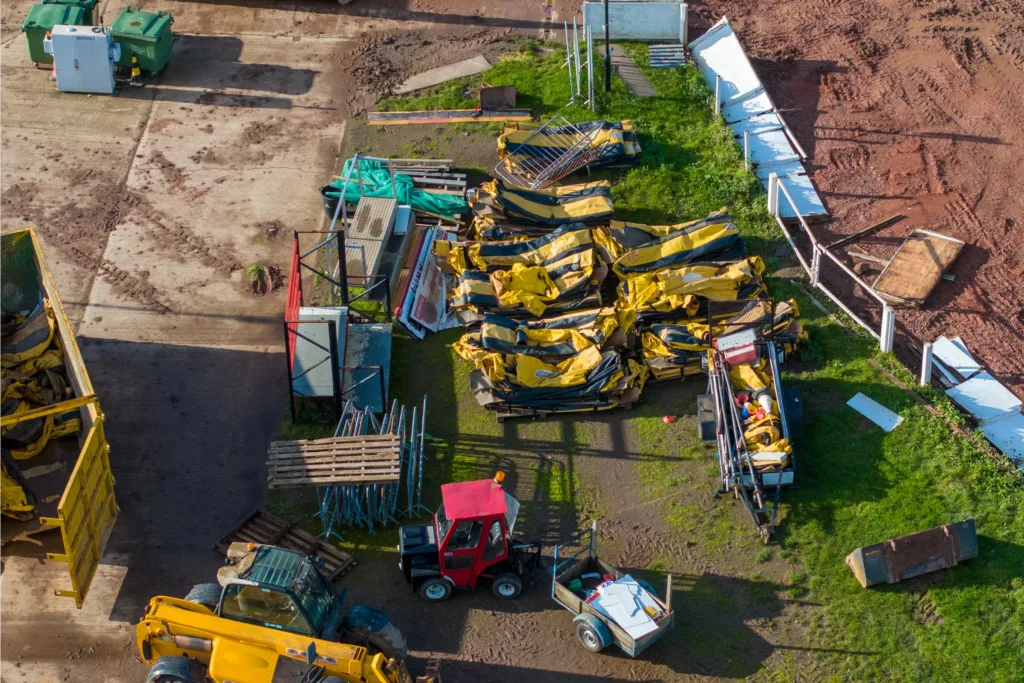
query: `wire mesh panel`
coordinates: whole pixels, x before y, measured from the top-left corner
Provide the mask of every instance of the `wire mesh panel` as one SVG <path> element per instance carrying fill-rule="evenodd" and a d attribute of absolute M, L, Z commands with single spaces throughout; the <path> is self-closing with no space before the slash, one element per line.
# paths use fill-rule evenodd
<path fill-rule="evenodd" d="M 506 144 L 504 156 L 495 168 L 495 175 L 510 185 L 536 190 L 546 188 L 566 176 L 596 161 L 610 142 L 608 137 L 602 135 L 602 129 L 598 126 L 585 132 L 561 116 L 556 116 L 534 132 L 522 143 Z"/>

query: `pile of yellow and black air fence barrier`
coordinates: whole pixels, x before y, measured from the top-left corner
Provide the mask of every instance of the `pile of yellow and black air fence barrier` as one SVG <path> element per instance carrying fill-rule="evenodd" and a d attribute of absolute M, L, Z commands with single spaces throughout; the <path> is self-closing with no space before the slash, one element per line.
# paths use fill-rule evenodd
<path fill-rule="evenodd" d="M 3 417 L 16 416 L 34 409 L 51 406 L 74 396 L 66 375 L 63 350 L 56 329 L 54 314 L 48 300 L 43 299 L 34 311 L 4 313 L 0 325 L 0 347 L 0 390 L 2 394 L 0 409 Z M 0 510 L 4 515 L 19 519 L 31 518 L 33 509 L 33 496 L 21 476 L 17 463 L 38 455 L 51 439 L 76 433 L 82 428 L 79 414 L 75 411 L 61 415 L 51 415 L 19 421 L 0 428 L 0 443 L 2 447 L 2 481 Z"/>
<path fill-rule="evenodd" d="M 718 334 L 738 330 L 736 323 L 725 327 L 755 301 L 770 298 L 763 279 L 765 265 L 759 256 L 749 255 L 737 228 L 724 208 L 698 220 L 669 225 L 650 225 L 614 220 L 611 182 L 605 180 L 561 184 L 541 190 L 525 190 L 494 180 L 468 193 L 474 219 L 460 240 L 434 242 L 435 261 L 451 280 L 448 305 L 467 331 L 455 345 L 457 355 L 476 366 L 469 378 L 478 403 L 504 417 L 605 410 L 636 403 L 647 381 L 678 379 L 701 373 L 701 360 Z M 614 141 L 605 160 L 610 164 L 635 164 L 641 151 L 630 123 L 588 122 L 577 126 L 597 126 Z M 773 323 L 757 322 L 788 353 L 805 337 L 794 301 L 777 303 Z M 499 139 L 499 155 L 532 153 L 526 142 L 537 126 L 509 123 Z M 714 320 L 708 318 L 708 302 L 714 302 Z"/>

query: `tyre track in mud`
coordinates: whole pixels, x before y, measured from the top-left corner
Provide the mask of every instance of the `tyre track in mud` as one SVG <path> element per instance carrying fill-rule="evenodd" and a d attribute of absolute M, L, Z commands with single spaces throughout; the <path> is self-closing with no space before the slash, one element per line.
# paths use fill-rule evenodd
<path fill-rule="evenodd" d="M 941 282 L 922 310 L 899 309 L 897 352 L 910 367 L 917 367 L 920 344 L 941 335 L 958 336 L 1017 394 L 1024 397 L 1024 359 L 1019 352 L 1024 333 L 1024 294 L 1016 284 L 1024 274 L 1019 245 L 1024 229 L 1024 116 L 1024 2 L 1017 0 L 916 0 L 906 3 L 895 0 L 788 0 L 770 5 L 749 0 L 691 3 L 692 14 L 705 26 L 727 14 L 764 82 L 812 159 L 813 177 L 834 219 L 815 227 L 818 235 L 834 239 L 900 211 L 909 219 L 858 244 L 856 249 L 887 260 L 913 228 L 926 228 L 964 240 L 968 244 L 951 270 L 956 282 Z M 855 299 L 854 309 L 876 318 L 871 300 Z"/>

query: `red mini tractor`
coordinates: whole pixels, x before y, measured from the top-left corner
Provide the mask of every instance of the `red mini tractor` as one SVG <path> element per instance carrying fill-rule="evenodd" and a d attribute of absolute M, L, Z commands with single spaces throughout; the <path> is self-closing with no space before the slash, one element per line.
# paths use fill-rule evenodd
<path fill-rule="evenodd" d="M 454 588 L 474 589 L 481 579 L 490 579 L 494 594 L 500 598 L 513 599 L 521 593 L 524 577 L 536 569 L 540 562 L 541 546 L 538 542 L 526 543 L 512 536 L 520 502 L 501 487 L 504 473 L 498 472 L 494 479 L 445 484 L 441 486 L 442 503 L 431 524 L 403 526 L 400 530 L 400 567 L 406 579 L 422 598 L 430 602 L 438 602 L 447 599 Z"/>

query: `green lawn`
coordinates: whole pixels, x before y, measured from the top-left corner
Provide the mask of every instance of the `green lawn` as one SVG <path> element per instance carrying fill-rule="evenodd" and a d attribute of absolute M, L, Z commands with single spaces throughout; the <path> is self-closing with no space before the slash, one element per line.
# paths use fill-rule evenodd
<path fill-rule="evenodd" d="M 767 550 L 752 534 L 753 528 L 724 503 L 706 504 L 717 473 L 713 452 L 697 440 L 692 424 L 693 397 L 703 391 L 703 380 L 694 377 L 673 389 L 651 387 L 626 422 L 632 444 L 649 457 L 637 459 L 636 475 L 646 497 L 669 501 L 659 508 L 665 521 L 680 537 L 693 540 L 713 567 L 718 557 L 742 558 L 728 569 L 749 581 L 752 599 L 780 589 L 787 598 L 822 605 L 802 622 L 815 660 L 811 671 L 787 654 L 773 660 L 761 677 L 773 680 L 1020 681 L 1024 667 L 1024 517 L 1021 480 L 992 462 L 880 373 L 869 358 L 909 376 L 891 357 L 880 356 L 871 337 L 850 331 L 823 314 L 789 281 L 769 279 L 773 296 L 797 298 L 811 342 L 802 362 L 784 365 L 784 379 L 799 386 L 805 410 L 805 435 L 795 443 L 799 487 L 786 491 L 779 532 Z M 710 93 L 696 69 L 654 70 L 647 68 L 646 47 L 630 44 L 629 50 L 660 94 L 657 98 L 635 99 L 617 78 L 610 97 L 601 92 L 599 117 L 634 120 L 644 152 L 638 167 L 599 175 L 612 178 L 617 218 L 653 222 L 678 222 L 699 217 L 726 205 L 752 252 L 762 254 L 771 272 L 778 264 L 774 250 L 783 238 L 766 210 L 763 190 L 754 176 L 744 170 L 739 150 L 725 126 L 710 114 Z M 448 332 L 421 342 L 396 337 L 392 363 L 392 393 L 411 403 L 430 393 L 429 430 L 436 440 L 424 490 L 431 496 L 440 482 L 489 476 L 496 469 L 508 469 L 513 487 L 530 493 L 523 507 L 543 532 L 552 518 L 576 523 L 587 514 L 600 514 L 607 502 L 574 470 L 572 454 L 587 451 L 600 420 L 589 418 L 500 425 L 476 404 L 468 388 L 469 367 L 449 347 L 459 333 Z M 853 548 L 970 516 L 977 519 L 980 557 L 921 581 L 862 590 L 842 561 Z M 543 119 L 557 112 L 574 121 L 592 117 L 579 107 L 562 108 L 569 95 L 560 52 L 524 41 L 519 49 L 476 78 L 453 82 L 419 97 L 384 100 L 382 110 L 468 107 L 462 91 L 481 82 L 519 87 L 521 104 Z M 860 391 L 903 415 L 905 422 L 888 435 L 843 404 Z M 693 647 L 710 637 L 699 624 L 681 624 L 682 644 Z M 764 579 L 763 567 L 781 565 L 786 577 L 775 587 Z M 953 411 L 938 392 L 922 392 L 948 414 Z M 721 607 L 744 616 L 745 602 L 724 600 Z M 659 557 L 650 570 L 671 568 L 673 557 Z M 673 426 L 660 421 L 665 413 L 685 416 Z"/>

